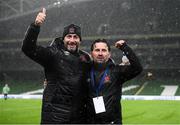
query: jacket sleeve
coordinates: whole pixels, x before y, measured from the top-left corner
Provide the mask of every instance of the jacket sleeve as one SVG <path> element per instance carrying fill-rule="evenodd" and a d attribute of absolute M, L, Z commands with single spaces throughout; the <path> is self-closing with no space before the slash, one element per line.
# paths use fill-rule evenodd
<path fill-rule="evenodd" d="M 40 27 L 38 26 L 36 26 L 32 23 L 28 28 L 26 32 L 25 37 L 22 44 L 22 50 L 25 54 L 27 56 L 36 62 L 42 65 L 43 66 L 44 66 L 48 64 L 48 59 L 49 61 L 52 56 L 52 53 L 49 48 L 45 48 L 41 46 L 38 46 L 37 43 L 37 39 L 40 31 Z"/>
<path fill-rule="evenodd" d="M 130 64 L 130 65 L 119 66 L 120 69 L 119 69 L 121 77 L 123 81 L 124 82 L 131 79 L 135 77 L 142 72 L 143 69 L 141 64 L 140 64 L 139 60 L 131 48 L 126 44 L 124 44 L 120 49 L 122 50 L 129 60 Z"/>

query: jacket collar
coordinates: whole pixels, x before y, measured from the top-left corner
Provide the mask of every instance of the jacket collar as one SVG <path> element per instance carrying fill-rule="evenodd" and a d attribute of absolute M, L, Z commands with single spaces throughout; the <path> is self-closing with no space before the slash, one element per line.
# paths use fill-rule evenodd
<path fill-rule="evenodd" d="M 106 62 L 105 66 L 109 65 L 108 66 L 110 67 L 115 65 L 115 63 L 113 59 L 111 58 Z M 90 66 L 94 66 L 94 62 L 92 60 L 90 64 L 92 65 Z"/>
<path fill-rule="evenodd" d="M 76 56 L 79 56 L 79 49 L 74 52 L 72 52 L 68 50 L 67 49 L 64 45 L 63 38 L 62 37 L 58 37 L 56 38 L 51 42 L 50 46 L 57 48 L 59 50 L 63 50 L 67 51 Z"/>

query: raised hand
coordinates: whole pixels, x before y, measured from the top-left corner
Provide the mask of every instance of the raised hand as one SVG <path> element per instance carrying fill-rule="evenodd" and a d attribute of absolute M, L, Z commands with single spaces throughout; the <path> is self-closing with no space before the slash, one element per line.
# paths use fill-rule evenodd
<path fill-rule="evenodd" d="M 122 47 L 125 42 L 124 40 L 120 40 L 116 42 L 115 45 L 116 48 L 121 48 L 121 45 Z"/>
<path fill-rule="evenodd" d="M 46 16 L 46 9 L 44 8 L 42 8 L 41 12 L 39 12 L 35 20 L 35 25 L 40 26 L 42 25 L 45 20 Z"/>

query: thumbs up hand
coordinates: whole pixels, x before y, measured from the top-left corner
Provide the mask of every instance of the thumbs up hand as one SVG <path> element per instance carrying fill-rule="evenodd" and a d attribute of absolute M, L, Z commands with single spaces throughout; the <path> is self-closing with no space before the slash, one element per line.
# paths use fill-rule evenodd
<path fill-rule="evenodd" d="M 46 14 L 46 9 L 44 8 L 42 8 L 41 12 L 39 12 L 35 20 L 35 25 L 40 26 L 42 25 L 45 20 Z"/>

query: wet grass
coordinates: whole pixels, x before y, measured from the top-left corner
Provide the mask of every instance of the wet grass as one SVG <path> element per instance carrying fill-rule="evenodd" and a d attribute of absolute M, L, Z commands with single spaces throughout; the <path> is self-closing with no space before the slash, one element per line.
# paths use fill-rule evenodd
<path fill-rule="evenodd" d="M 122 100 L 123 116 L 123 123 L 126 124 L 180 124 L 180 101 L 164 101 L 156 100 L 152 101 L 136 100 Z M 0 124 L 39 124 L 40 122 L 41 104 L 41 100 L 39 99 L 10 99 L 6 100 L 0 99 Z"/>

